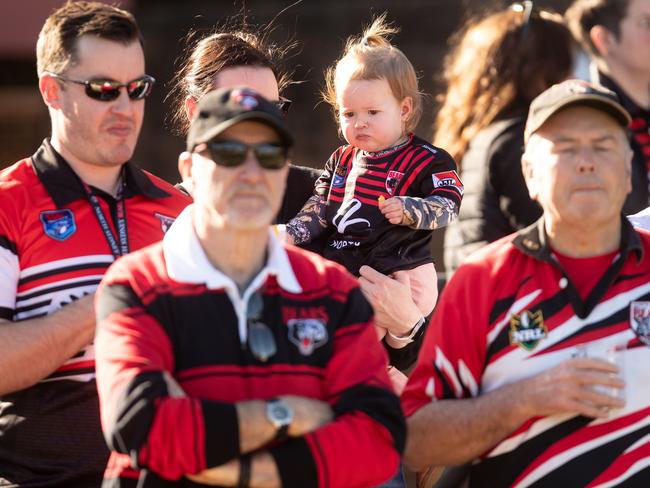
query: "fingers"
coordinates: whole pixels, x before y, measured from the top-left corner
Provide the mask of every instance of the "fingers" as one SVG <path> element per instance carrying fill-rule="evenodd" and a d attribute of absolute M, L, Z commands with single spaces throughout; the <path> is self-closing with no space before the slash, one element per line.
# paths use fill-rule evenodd
<path fill-rule="evenodd" d="M 396 281 L 410 288 L 410 278 L 408 272 L 401 270 L 400 270 L 393 273 L 393 277 L 394 277 Z"/>
<path fill-rule="evenodd" d="M 378 206 L 381 212 L 390 223 L 395 224 L 400 224 L 403 219 L 403 204 L 401 200 L 394 197 L 384 201 L 378 200 Z"/>
<path fill-rule="evenodd" d="M 367 265 L 363 265 L 360 269 L 359 273 L 362 278 L 366 280 L 370 283 L 375 283 L 383 280 L 390 279 L 386 277 L 386 276 Z"/>

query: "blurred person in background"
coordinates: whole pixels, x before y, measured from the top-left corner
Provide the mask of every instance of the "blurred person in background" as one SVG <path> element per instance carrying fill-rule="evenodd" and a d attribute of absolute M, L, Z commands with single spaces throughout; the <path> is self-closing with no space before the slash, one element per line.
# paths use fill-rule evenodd
<path fill-rule="evenodd" d="M 625 203 L 624 213 L 633 214 L 647 208 L 650 201 L 650 0 L 576 0 L 566 12 L 565 17 L 574 36 L 592 59 L 591 70 L 591 80 L 614 91 L 632 118 L 630 123 L 631 143 L 634 155 L 632 166 L 632 182 L 633 188 Z"/>
<path fill-rule="evenodd" d="M 446 230 L 444 249 L 446 272 L 451 274 L 469 254 L 489 243 L 529 225 L 541 216 L 541 207 L 530 198 L 521 170 L 524 126 L 530 102 L 541 92 L 571 75 L 575 50 L 572 38 L 560 15 L 535 9 L 532 2 L 526 1 L 486 16 L 474 19 L 456 35 L 456 45 L 446 58 L 444 77 L 448 87 L 435 123 L 434 144 L 447 150 L 459 162 L 465 193 L 458 220 Z"/>

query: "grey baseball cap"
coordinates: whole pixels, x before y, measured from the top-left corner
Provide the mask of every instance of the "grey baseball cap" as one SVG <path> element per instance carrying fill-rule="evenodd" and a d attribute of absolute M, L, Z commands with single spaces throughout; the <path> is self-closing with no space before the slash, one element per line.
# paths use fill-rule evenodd
<path fill-rule="evenodd" d="M 540 129 L 549 118 L 561 110 L 571 106 L 587 106 L 605 112 L 617 121 L 622 127 L 627 127 L 632 119 L 629 114 L 621 105 L 617 96 L 614 92 L 600 85 L 593 84 L 582 80 L 567 80 L 549 88 L 536 97 L 531 103 L 525 128 L 524 137 L 526 142 L 533 133 Z"/>
<path fill-rule="evenodd" d="M 293 138 L 286 125 L 283 114 L 277 106 L 250 88 L 244 87 L 229 87 L 210 92 L 200 99 L 197 106 L 196 116 L 191 122 L 187 138 L 187 150 L 192 151 L 197 145 L 209 141 L 227 129 L 242 121 L 253 120 L 268 125 L 276 131 L 286 146 L 293 146 Z"/>

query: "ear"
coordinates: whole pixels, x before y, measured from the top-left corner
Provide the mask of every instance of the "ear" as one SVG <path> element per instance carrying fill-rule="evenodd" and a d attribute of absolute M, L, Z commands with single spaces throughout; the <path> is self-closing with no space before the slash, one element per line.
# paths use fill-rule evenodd
<path fill-rule="evenodd" d="M 47 74 L 43 74 L 39 79 L 39 90 L 45 104 L 50 108 L 56 109 L 61 106 L 60 95 L 61 91 L 61 87 L 55 78 Z"/>
<path fill-rule="evenodd" d="M 186 151 L 184 151 L 179 155 L 178 162 L 178 170 L 181 177 L 182 181 L 185 181 L 190 179 L 192 175 L 192 154 Z"/>
<path fill-rule="evenodd" d="M 605 57 L 609 54 L 611 42 L 615 39 L 613 34 L 602 25 L 595 25 L 589 32 L 589 36 L 591 41 L 595 47 L 601 57 Z"/>
<path fill-rule="evenodd" d="M 625 172 L 627 177 L 626 180 L 626 194 L 632 193 L 632 171 L 631 169 L 632 165 L 632 161 L 634 154 L 629 144 L 626 149 L 625 162 Z"/>
<path fill-rule="evenodd" d="M 523 153 L 521 160 L 521 167 L 522 173 L 528 189 L 529 195 L 532 200 L 536 200 L 537 194 L 537 188 L 534 169 L 534 165 L 525 152 Z"/>
<path fill-rule="evenodd" d="M 193 97 L 189 96 L 185 98 L 185 109 L 186 115 L 189 121 L 193 120 L 196 109 L 197 103 L 196 101 Z"/>
<path fill-rule="evenodd" d="M 405 97 L 400 104 L 400 112 L 402 122 L 407 122 L 413 114 L 413 101 L 412 97 Z"/>

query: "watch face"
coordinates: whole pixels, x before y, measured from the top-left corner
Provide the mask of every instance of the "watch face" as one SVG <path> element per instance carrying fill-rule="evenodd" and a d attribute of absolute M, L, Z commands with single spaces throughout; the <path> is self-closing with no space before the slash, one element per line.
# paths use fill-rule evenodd
<path fill-rule="evenodd" d="M 280 400 L 272 400 L 267 405 L 267 416 L 272 423 L 277 427 L 285 426 L 290 424 L 293 418 L 293 411 L 287 404 Z"/>
<path fill-rule="evenodd" d="M 290 418 L 290 414 L 288 410 L 284 404 L 280 403 L 274 403 L 271 408 L 271 414 L 274 419 L 279 422 L 284 423 Z"/>

